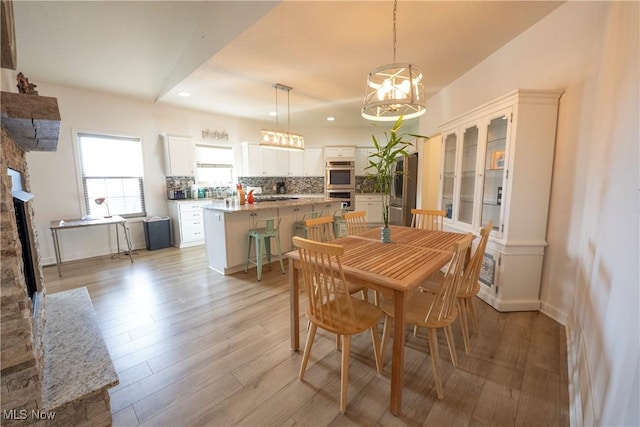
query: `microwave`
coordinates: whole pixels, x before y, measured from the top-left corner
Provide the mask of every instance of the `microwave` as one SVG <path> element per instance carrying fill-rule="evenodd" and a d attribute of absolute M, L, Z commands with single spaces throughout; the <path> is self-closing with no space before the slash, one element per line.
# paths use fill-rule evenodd
<path fill-rule="evenodd" d="M 340 190 L 347 189 L 345 190 L 355 189 L 355 161 L 349 160 L 332 160 L 326 162 L 326 171 L 325 182 L 326 190 Z"/>

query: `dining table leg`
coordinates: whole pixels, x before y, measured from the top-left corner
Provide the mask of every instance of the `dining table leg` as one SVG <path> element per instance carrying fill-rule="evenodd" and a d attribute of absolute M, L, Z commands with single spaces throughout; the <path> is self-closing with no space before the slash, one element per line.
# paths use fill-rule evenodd
<path fill-rule="evenodd" d="M 295 266 L 295 261 L 289 259 L 289 274 L 290 308 L 291 346 L 292 350 L 297 351 L 300 345 L 299 332 L 299 287 L 298 272 Z"/>
<path fill-rule="evenodd" d="M 406 292 L 399 290 L 394 290 L 394 321 L 391 378 L 390 407 L 390 412 L 396 416 L 400 416 L 402 403 L 402 395 L 404 379 L 404 355 L 405 343 L 406 307 Z"/>

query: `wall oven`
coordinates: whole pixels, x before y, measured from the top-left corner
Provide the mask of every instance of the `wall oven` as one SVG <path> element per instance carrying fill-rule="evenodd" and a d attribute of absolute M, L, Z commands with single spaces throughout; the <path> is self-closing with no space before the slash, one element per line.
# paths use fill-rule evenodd
<path fill-rule="evenodd" d="M 333 201 L 338 201 L 342 202 L 342 207 L 351 210 L 355 210 L 355 190 L 327 190 L 326 195 L 327 199 L 331 199 Z"/>
<path fill-rule="evenodd" d="M 326 167 L 325 186 L 326 190 L 355 190 L 355 161 L 349 160 L 330 160 L 326 162 Z"/>

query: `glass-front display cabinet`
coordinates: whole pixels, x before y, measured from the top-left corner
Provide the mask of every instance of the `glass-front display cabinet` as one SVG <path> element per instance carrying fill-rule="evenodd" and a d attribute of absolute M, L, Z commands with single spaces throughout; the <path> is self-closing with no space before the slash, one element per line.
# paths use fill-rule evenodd
<path fill-rule="evenodd" d="M 539 310 L 539 289 L 546 237 L 546 229 L 555 142 L 558 101 L 563 91 L 525 90 L 519 89 L 447 122 L 440 126 L 442 134 L 442 146 L 440 196 L 440 209 L 446 210 L 445 230 L 478 233 L 481 227 L 491 221 L 493 226 L 482 269 L 480 297 L 501 311 Z"/>

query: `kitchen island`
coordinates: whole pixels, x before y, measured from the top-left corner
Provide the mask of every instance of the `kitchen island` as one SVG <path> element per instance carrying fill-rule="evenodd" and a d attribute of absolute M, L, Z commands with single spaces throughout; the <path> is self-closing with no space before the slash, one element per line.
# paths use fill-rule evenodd
<path fill-rule="evenodd" d="M 245 270 L 248 248 L 248 234 L 257 220 L 277 217 L 281 217 L 280 231 L 281 249 L 283 254 L 293 249 L 292 242 L 294 222 L 301 220 L 306 212 L 321 212 L 321 216 L 332 216 L 341 209 L 341 202 L 320 197 L 304 197 L 298 198 L 274 197 L 267 201 L 257 201 L 253 204 L 237 205 L 228 205 L 223 201 L 215 201 L 203 207 L 204 221 L 205 242 L 209 268 L 225 275 Z M 271 253 L 277 253 L 274 241 Z"/>

